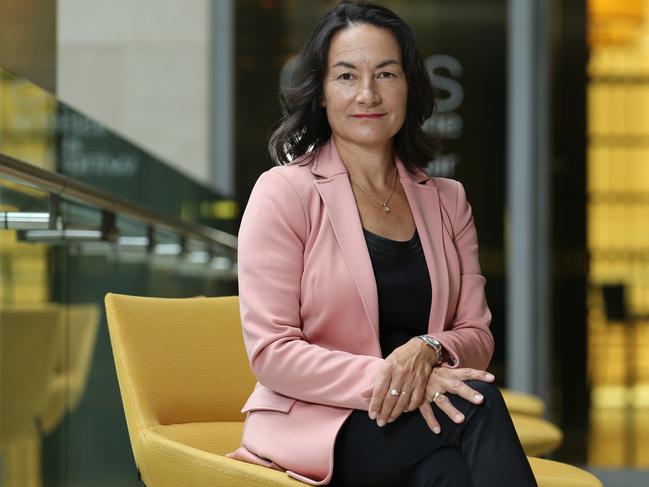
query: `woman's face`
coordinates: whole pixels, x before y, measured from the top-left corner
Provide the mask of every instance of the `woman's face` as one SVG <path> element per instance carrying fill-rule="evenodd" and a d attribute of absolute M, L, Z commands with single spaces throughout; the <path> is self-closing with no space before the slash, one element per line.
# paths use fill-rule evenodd
<path fill-rule="evenodd" d="M 334 135 L 348 142 L 365 146 L 372 146 L 387 143 L 401 128 L 405 120 L 407 96 L 407 84 L 402 65 L 401 49 L 394 35 L 388 30 L 369 24 L 359 24 L 342 29 L 334 35 L 330 44 L 323 89 L 324 97 L 322 104 L 326 109 L 328 121 Z"/>

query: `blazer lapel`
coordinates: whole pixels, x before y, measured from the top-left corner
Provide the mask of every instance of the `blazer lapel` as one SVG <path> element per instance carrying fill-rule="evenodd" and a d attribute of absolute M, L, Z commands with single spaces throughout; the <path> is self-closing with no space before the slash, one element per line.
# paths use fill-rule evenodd
<path fill-rule="evenodd" d="M 348 172 L 339 155 L 332 140 L 318 150 L 311 166 L 311 171 L 322 179 L 314 179 L 313 183 L 321 197 L 344 258 L 358 290 L 364 308 L 379 343 L 379 318 L 377 286 L 371 260 L 363 232 L 361 220 L 348 176 Z M 443 239 L 441 213 L 438 191 L 430 177 L 422 170 L 415 174 L 410 173 L 400 159 L 396 158 L 397 171 L 410 206 L 423 248 L 431 281 L 432 299 L 428 327 L 428 334 L 443 329 L 448 301 L 449 285 Z"/>
<path fill-rule="evenodd" d="M 421 241 L 429 273 L 432 291 L 431 305 L 428 324 L 428 333 L 435 333 L 443 330 L 445 325 L 447 312 L 450 286 L 444 243 L 442 215 L 438 189 L 431 180 L 424 184 L 418 183 L 408 175 L 403 175 L 408 171 L 397 158 L 397 166 L 400 170 L 400 179 L 409 203 Z"/>
<path fill-rule="evenodd" d="M 369 321 L 374 330 L 378 344 L 379 328 L 378 296 L 374 272 L 362 229 L 362 225 L 346 168 L 342 162 L 331 140 L 326 146 L 321 147 L 311 168 L 312 172 L 325 178 L 312 181 L 321 197 L 346 263 L 358 290 L 364 308 Z"/>

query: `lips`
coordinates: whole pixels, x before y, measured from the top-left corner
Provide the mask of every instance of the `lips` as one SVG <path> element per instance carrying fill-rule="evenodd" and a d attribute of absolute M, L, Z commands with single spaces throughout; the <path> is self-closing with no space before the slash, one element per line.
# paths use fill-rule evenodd
<path fill-rule="evenodd" d="M 375 113 L 373 114 L 360 114 L 352 115 L 353 118 L 364 119 L 377 119 L 387 114 L 383 113 Z"/>

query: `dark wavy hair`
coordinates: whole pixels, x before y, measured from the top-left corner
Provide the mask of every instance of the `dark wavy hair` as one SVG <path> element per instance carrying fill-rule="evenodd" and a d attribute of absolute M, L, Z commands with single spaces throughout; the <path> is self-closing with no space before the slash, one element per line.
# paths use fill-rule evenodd
<path fill-rule="evenodd" d="M 360 24 L 370 24 L 391 31 L 400 45 L 403 68 L 406 76 L 408 90 L 405 120 L 403 126 L 394 138 L 394 148 L 397 155 L 411 171 L 417 167 L 425 167 L 441 146 L 441 139 L 427 136 L 421 125 L 436 109 L 436 95 L 422 57 L 417 48 L 413 32 L 409 26 L 393 12 L 385 7 L 362 1 L 343 1 L 326 14 L 298 55 L 291 81 L 279 91 L 283 115 L 269 140 L 268 150 L 276 165 L 286 165 L 305 155 L 308 163 L 318 149 L 332 136 L 325 109 L 320 103 L 323 98 L 323 83 L 327 68 L 328 51 L 333 36 L 344 28 Z"/>

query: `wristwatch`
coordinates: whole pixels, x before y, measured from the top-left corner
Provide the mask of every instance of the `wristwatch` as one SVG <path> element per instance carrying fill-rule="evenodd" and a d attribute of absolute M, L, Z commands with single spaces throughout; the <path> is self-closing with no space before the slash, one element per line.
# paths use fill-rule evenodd
<path fill-rule="evenodd" d="M 426 343 L 434 349 L 436 354 L 436 361 L 434 365 L 438 365 L 442 363 L 442 346 L 440 342 L 436 339 L 428 335 L 419 335 L 418 338 L 422 339 Z"/>

